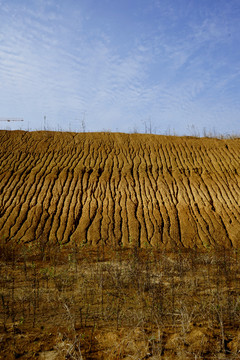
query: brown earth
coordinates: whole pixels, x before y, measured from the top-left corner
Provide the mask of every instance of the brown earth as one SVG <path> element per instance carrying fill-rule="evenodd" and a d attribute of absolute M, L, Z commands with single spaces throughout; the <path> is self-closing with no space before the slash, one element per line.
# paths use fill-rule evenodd
<path fill-rule="evenodd" d="M 71 359 L 76 360 L 146 360 L 240 360 L 240 252 L 235 248 L 209 251 L 178 249 L 174 252 L 160 251 L 156 249 L 122 248 L 112 251 L 105 252 L 105 246 L 94 249 L 69 245 L 65 246 L 49 245 L 44 254 L 38 247 L 36 242 L 31 246 L 11 242 L 0 245 L 0 359 L 11 360 L 15 359 L 30 360 L 34 359 L 57 360 Z"/>
<path fill-rule="evenodd" d="M 207 248 L 219 245 L 238 247 L 240 235 L 240 169 L 239 165 L 240 153 L 240 139 L 220 139 L 113 133 L 72 133 L 48 132 L 0 131 L 0 237 L 5 240 L 14 239 L 19 242 L 31 242 L 38 239 L 61 244 L 72 242 L 83 244 L 95 245 L 101 242 L 114 247 L 119 245 L 147 247 L 151 245 L 161 248 L 169 249 L 175 246 Z"/>

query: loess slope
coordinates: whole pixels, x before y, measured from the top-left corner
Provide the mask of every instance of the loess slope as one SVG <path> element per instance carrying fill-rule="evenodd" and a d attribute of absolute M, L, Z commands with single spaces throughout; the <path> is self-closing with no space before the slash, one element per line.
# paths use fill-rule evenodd
<path fill-rule="evenodd" d="M 111 246 L 136 246 L 146 247 L 151 245 L 169 249 L 174 246 L 187 247 L 209 247 L 219 245 L 238 247 L 240 240 L 240 166 L 240 139 L 224 140 L 215 139 L 115 133 L 71 133 L 49 132 L 0 131 L 0 238 L 7 240 L 12 239 L 22 242 L 30 242 L 39 239 L 52 242 L 66 243 L 75 241 L 79 244 L 95 245 L 101 242 Z"/>

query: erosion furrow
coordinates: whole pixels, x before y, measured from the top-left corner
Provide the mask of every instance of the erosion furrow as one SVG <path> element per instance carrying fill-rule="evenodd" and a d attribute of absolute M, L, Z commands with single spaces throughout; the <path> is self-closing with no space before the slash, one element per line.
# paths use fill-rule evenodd
<path fill-rule="evenodd" d="M 113 244 L 113 234 L 111 225 L 113 221 L 112 217 L 114 216 L 113 211 L 111 211 L 110 207 L 112 203 L 111 193 L 110 192 L 108 184 L 106 184 L 106 186 L 102 191 L 102 200 L 100 205 L 100 207 L 102 203 L 102 215 L 100 219 L 100 235 L 101 239 L 104 243 Z"/>
<path fill-rule="evenodd" d="M 64 242 L 63 241 L 63 236 L 65 229 L 66 224 L 66 220 L 68 213 L 66 208 L 65 207 L 66 198 L 69 196 L 69 190 L 72 179 L 72 175 L 70 171 L 66 168 L 60 173 L 59 178 L 60 186 L 59 193 L 60 195 L 58 200 L 57 201 L 56 213 L 54 215 L 53 219 L 52 230 L 50 234 L 52 239 L 60 243 Z"/>
<path fill-rule="evenodd" d="M 101 133 L 87 133 L 81 134 L 49 132 L 0 131 L 0 235 L 3 239 L 27 242 L 41 239 L 45 241 L 65 243 L 70 241 L 94 246 L 102 242 L 111 246 L 123 246 L 186 247 L 196 246 L 201 247 L 220 245 L 238 247 L 240 237 L 240 139 L 222 140 L 205 138 L 156 136 L 152 135 Z"/>
<path fill-rule="evenodd" d="M 72 209 L 74 209 L 74 203 L 75 201 L 74 194 L 76 187 L 76 182 L 74 178 L 74 174 L 72 170 L 70 170 L 68 176 L 68 183 L 66 184 L 66 188 L 63 190 L 66 195 L 64 201 L 63 200 L 62 212 L 60 217 L 61 221 L 60 223 L 60 227 L 57 233 L 58 238 L 62 239 L 62 242 L 65 243 L 69 242 L 70 238 L 70 235 L 73 229 L 74 224 L 73 219 L 74 215 Z"/>
<path fill-rule="evenodd" d="M 143 212 L 142 194 L 141 191 L 141 182 L 139 176 L 139 166 L 141 162 L 141 154 L 136 154 L 134 160 L 132 172 L 132 176 L 134 180 L 133 183 L 133 187 L 132 191 L 134 195 L 133 198 L 135 217 L 137 219 L 138 223 L 138 236 L 139 236 L 136 242 L 138 242 L 142 245 L 144 241 L 147 241 L 147 237 L 146 224 Z"/>
<path fill-rule="evenodd" d="M 49 175 L 46 179 L 45 187 L 47 190 L 44 195 L 43 193 L 42 200 L 39 197 L 39 202 L 36 203 L 35 208 L 36 212 L 40 215 L 40 218 L 38 222 L 36 222 L 34 227 L 35 229 L 35 238 L 38 239 L 42 237 L 44 237 L 44 241 L 47 243 L 49 240 L 49 233 L 47 227 L 46 229 L 47 221 L 47 220 L 50 216 L 50 202 L 52 198 L 53 189 L 57 176 Z"/>
<path fill-rule="evenodd" d="M 101 237 L 101 223 L 103 215 L 103 209 L 102 192 L 100 188 L 98 188 L 94 194 L 93 194 L 89 209 L 89 224 L 86 229 L 86 233 L 87 239 L 89 244 L 96 245 L 100 243 L 102 240 L 105 244 L 107 239 L 105 237 Z"/>
<path fill-rule="evenodd" d="M 126 205 L 127 200 L 127 196 L 128 194 L 126 190 L 127 185 L 126 184 L 126 180 L 123 178 L 121 182 L 122 184 L 120 192 L 121 196 L 120 197 L 120 209 L 121 213 L 120 226 L 121 236 L 120 240 L 124 246 L 128 246 L 132 244 L 133 241 L 132 240 L 129 235 L 129 222 Z"/>

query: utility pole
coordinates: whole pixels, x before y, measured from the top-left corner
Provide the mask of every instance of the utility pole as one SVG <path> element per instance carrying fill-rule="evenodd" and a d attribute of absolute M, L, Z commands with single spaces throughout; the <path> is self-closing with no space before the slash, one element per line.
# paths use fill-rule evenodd
<path fill-rule="evenodd" d="M 86 131 L 86 111 L 83 111 L 82 114 L 81 118 L 75 118 L 76 121 L 80 121 L 80 127 L 79 131 L 85 133 Z"/>
<path fill-rule="evenodd" d="M 86 130 L 86 125 L 85 121 L 86 117 L 86 110 L 85 112 L 84 110 L 81 124 L 82 126 L 82 130 L 85 134 Z"/>
<path fill-rule="evenodd" d="M 46 130 L 46 115 L 44 115 L 44 130 Z"/>

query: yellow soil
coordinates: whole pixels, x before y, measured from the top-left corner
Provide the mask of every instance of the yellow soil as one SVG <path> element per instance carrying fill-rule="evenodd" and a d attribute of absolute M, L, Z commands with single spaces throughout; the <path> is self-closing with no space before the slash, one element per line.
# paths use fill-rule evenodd
<path fill-rule="evenodd" d="M 239 166 L 240 152 L 240 139 L 221 140 L 217 139 L 117 133 L 79 133 L 0 131 L 0 238 L 7 240 L 12 239 L 22 242 L 29 242 L 39 239 L 53 243 L 61 243 L 74 242 L 95 245 L 101 241 L 110 246 L 152 246 L 169 249 L 176 246 L 185 247 L 209 247 L 220 245 L 237 247 L 240 239 L 240 170 Z"/>

